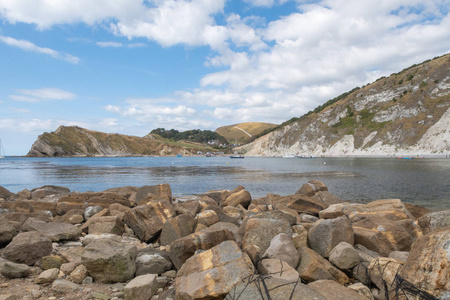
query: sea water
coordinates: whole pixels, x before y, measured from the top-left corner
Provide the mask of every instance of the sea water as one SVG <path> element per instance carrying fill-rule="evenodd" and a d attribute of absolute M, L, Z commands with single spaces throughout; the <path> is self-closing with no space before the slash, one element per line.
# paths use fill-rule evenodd
<path fill-rule="evenodd" d="M 314 158 L 310 159 L 290 158 L 267 158 L 247 157 L 243 159 L 232 159 L 228 157 L 130 157 L 44 158 L 8 157 L 0 161 L 0 185 L 13 192 L 40 187 L 46 185 L 55 185 L 67 187 L 72 191 L 102 191 L 113 187 L 154 185 L 164 183 L 170 183 L 174 197 L 198 194 L 215 189 L 233 189 L 240 185 L 244 186 L 254 198 L 262 197 L 269 193 L 283 195 L 294 194 L 302 185 L 310 180 L 317 179 L 323 181 L 328 187 L 330 191 L 342 199 L 354 202 L 366 203 L 373 200 L 398 198 L 403 201 L 427 207 L 434 210 L 450 209 L 450 159 L 439 158 L 405 160 L 393 158 Z"/>

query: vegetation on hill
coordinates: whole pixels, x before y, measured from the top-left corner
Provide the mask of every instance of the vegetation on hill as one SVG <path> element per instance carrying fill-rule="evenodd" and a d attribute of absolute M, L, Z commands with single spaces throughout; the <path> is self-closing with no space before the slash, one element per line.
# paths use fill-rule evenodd
<path fill-rule="evenodd" d="M 226 138 L 229 143 L 235 143 L 236 141 L 241 144 L 250 142 L 250 141 L 254 140 L 255 136 L 259 136 L 263 132 L 271 129 L 277 126 L 277 125 L 269 123 L 257 122 L 245 122 L 247 123 L 242 123 L 220 127 L 216 129 L 217 133 Z"/>
<path fill-rule="evenodd" d="M 172 141 L 188 140 L 194 142 L 206 144 L 209 141 L 215 140 L 220 142 L 218 143 L 226 143 L 226 139 L 222 136 L 215 132 L 208 130 L 203 130 L 197 129 L 181 132 L 177 130 L 173 129 L 167 130 L 163 128 L 158 128 L 151 131 L 151 134 L 155 134 L 167 139 L 174 140 Z"/>

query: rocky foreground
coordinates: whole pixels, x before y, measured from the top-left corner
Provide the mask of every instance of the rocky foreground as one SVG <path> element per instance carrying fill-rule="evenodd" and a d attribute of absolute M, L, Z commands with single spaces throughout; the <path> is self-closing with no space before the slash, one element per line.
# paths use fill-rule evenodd
<path fill-rule="evenodd" d="M 314 180 L 303 185 L 296 194 L 287 196 L 269 195 L 255 200 L 241 185 L 232 191 L 223 190 L 207 192 L 201 195 L 174 199 L 169 185 L 118 188 L 99 192 L 76 193 L 62 187 L 46 186 L 13 194 L 0 186 L 0 299 L 229 299 L 317 299 L 450 299 L 450 210 L 436 212 L 404 203 L 398 199 L 380 200 L 365 204 L 343 202 L 331 193 L 322 182 Z"/>

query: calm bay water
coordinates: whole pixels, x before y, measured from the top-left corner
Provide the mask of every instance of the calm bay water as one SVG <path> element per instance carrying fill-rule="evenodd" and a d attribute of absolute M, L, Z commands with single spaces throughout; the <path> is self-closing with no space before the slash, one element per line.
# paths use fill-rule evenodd
<path fill-rule="evenodd" d="M 232 189 L 242 184 L 251 194 L 254 199 L 270 193 L 285 195 L 293 194 L 305 183 L 313 179 L 319 179 L 327 185 L 330 191 L 344 200 L 363 203 L 378 199 L 399 198 L 406 202 L 425 206 L 435 210 L 450 209 L 450 159 L 426 159 L 400 160 L 393 158 L 321 158 L 309 159 L 287 158 L 259 158 L 231 159 L 227 157 L 179 157 L 87 158 L 37 158 L 10 157 L 0 160 L 0 185 L 14 192 L 35 188 L 45 185 L 56 185 L 68 187 L 73 191 L 102 191 L 109 188 L 125 186 L 139 186 L 169 183 L 174 196 L 192 195 L 215 189 Z"/>

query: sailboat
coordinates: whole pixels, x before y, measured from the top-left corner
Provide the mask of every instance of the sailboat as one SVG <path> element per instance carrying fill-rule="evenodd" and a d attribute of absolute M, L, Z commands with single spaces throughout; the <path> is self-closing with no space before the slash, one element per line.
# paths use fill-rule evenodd
<path fill-rule="evenodd" d="M 5 157 L 5 155 L 3 147 L 1 142 L 1 138 L 0 140 L 0 159 L 4 159 Z"/>

